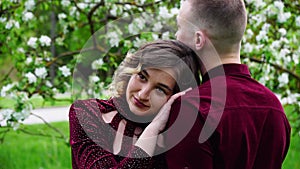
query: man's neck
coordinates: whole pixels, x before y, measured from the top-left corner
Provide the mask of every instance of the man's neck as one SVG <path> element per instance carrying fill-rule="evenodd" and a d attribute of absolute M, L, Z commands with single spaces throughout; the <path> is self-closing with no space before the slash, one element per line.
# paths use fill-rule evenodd
<path fill-rule="evenodd" d="M 225 64 L 241 64 L 241 63 L 239 55 L 226 55 L 228 56 L 212 57 L 208 57 L 211 59 L 204 59 L 200 60 L 202 61 L 200 68 L 201 66 L 201 72 L 202 76 L 210 70 L 220 65 Z"/>

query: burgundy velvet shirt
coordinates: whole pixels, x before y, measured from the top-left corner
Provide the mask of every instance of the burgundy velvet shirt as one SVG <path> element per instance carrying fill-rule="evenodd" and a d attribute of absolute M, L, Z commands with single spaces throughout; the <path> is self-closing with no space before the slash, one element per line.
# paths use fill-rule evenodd
<path fill-rule="evenodd" d="M 73 169 L 106 169 L 111 168 L 120 169 L 126 168 L 130 169 L 134 168 L 138 169 L 147 168 L 151 169 L 154 168 L 161 169 L 166 168 L 166 164 L 162 155 L 150 157 L 140 148 L 133 145 L 134 132 L 136 127 L 145 128 L 145 124 L 136 123 L 124 118 L 128 111 L 123 104 L 116 104 L 121 102 L 112 101 L 114 99 L 106 100 L 91 99 L 87 100 L 80 100 L 73 103 L 70 109 L 69 115 L 70 131 L 70 141 L 72 157 L 72 165 Z M 121 120 L 125 119 L 127 123 L 123 135 L 127 136 L 122 138 L 122 146 L 120 152 L 117 154 L 112 153 L 114 140 Z M 115 110 L 118 110 L 118 112 L 109 124 L 105 122 L 102 116 L 103 113 L 108 113 Z M 120 111 L 124 113 L 121 115 Z"/>
<path fill-rule="evenodd" d="M 203 78 L 203 83 L 198 88 L 191 91 L 175 102 L 172 106 L 169 127 L 174 127 L 174 129 L 168 128 L 165 140 L 167 145 L 171 146 L 169 151 L 166 152 L 166 156 L 168 167 L 172 169 L 179 169 L 188 168 L 197 169 L 201 168 L 206 169 L 280 169 L 288 150 L 290 141 L 290 126 L 280 102 L 274 94 L 268 89 L 253 79 L 251 77 L 247 66 L 238 64 L 226 64 L 218 67 L 210 71 Z M 200 133 L 202 140 L 199 141 Z"/>

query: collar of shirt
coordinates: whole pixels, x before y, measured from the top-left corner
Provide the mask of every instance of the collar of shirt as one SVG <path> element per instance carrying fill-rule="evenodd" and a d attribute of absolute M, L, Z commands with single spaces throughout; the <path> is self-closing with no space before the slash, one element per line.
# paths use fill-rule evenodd
<path fill-rule="evenodd" d="M 225 76 L 237 74 L 240 75 L 244 75 L 250 77 L 250 72 L 247 65 L 243 64 L 222 64 L 224 65 L 220 65 L 212 69 L 205 73 L 202 79 L 202 84 L 211 79 L 218 76 Z"/>

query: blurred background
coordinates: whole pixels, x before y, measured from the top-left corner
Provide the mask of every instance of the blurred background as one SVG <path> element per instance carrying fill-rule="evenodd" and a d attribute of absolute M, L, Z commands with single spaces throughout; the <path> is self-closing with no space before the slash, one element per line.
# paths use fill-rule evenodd
<path fill-rule="evenodd" d="M 68 144 L 69 135 L 68 122 L 68 109 L 73 100 L 88 98 L 108 98 L 107 86 L 110 82 L 114 71 L 128 52 L 133 52 L 140 46 L 146 42 L 158 39 L 175 39 L 176 25 L 176 18 L 180 4 L 179 0 L 164 1 L 159 0 L 28 0 L 0 0 L 0 164 L 0 169 L 51 169 L 55 168 L 60 169 L 71 168 L 70 148 Z M 245 0 L 248 13 L 248 24 L 242 44 L 242 62 L 249 65 L 252 76 L 277 94 L 284 107 L 292 128 L 291 146 L 283 166 L 283 169 L 300 168 L 300 138 L 300 65 L 299 61 L 300 49 L 300 0 Z"/>

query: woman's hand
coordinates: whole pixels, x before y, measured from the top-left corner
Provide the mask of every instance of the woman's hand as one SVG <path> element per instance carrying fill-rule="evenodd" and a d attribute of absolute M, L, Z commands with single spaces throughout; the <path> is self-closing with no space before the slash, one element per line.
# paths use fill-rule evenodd
<path fill-rule="evenodd" d="M 171 96 L 170 98 L 160 110 L 153 120 L 145 129 L 135 144 L 135 146 L 137 146 L 144 150 L 149 156 L 153 156 L 155 148 L 157 143 L 157 139 L 159 134 L 165 127 L 169 117 L 171 106 L 176 99 L 181 96 L 185 94 L 186 92 L 191 90 L 191 88 L 189 88 L 184 91 L 177 93 Z"/>
<path fill-rule="evenodd" d="M 173 103 L 177 98 L 183 95 L 187 92 L 191 90 L 191 88 L 189 88 L 185 90 L 175 94 L 170 97 L 170 98 L 164 105 L 160 110 L 159 112 L 152 121 L 147 127 L 152 129 L 154 133 L 152 134 L 158 134 L 162 131 L 163 131 L 165 127 L 168 120 L 170 114 L 170 110 Z"/>

